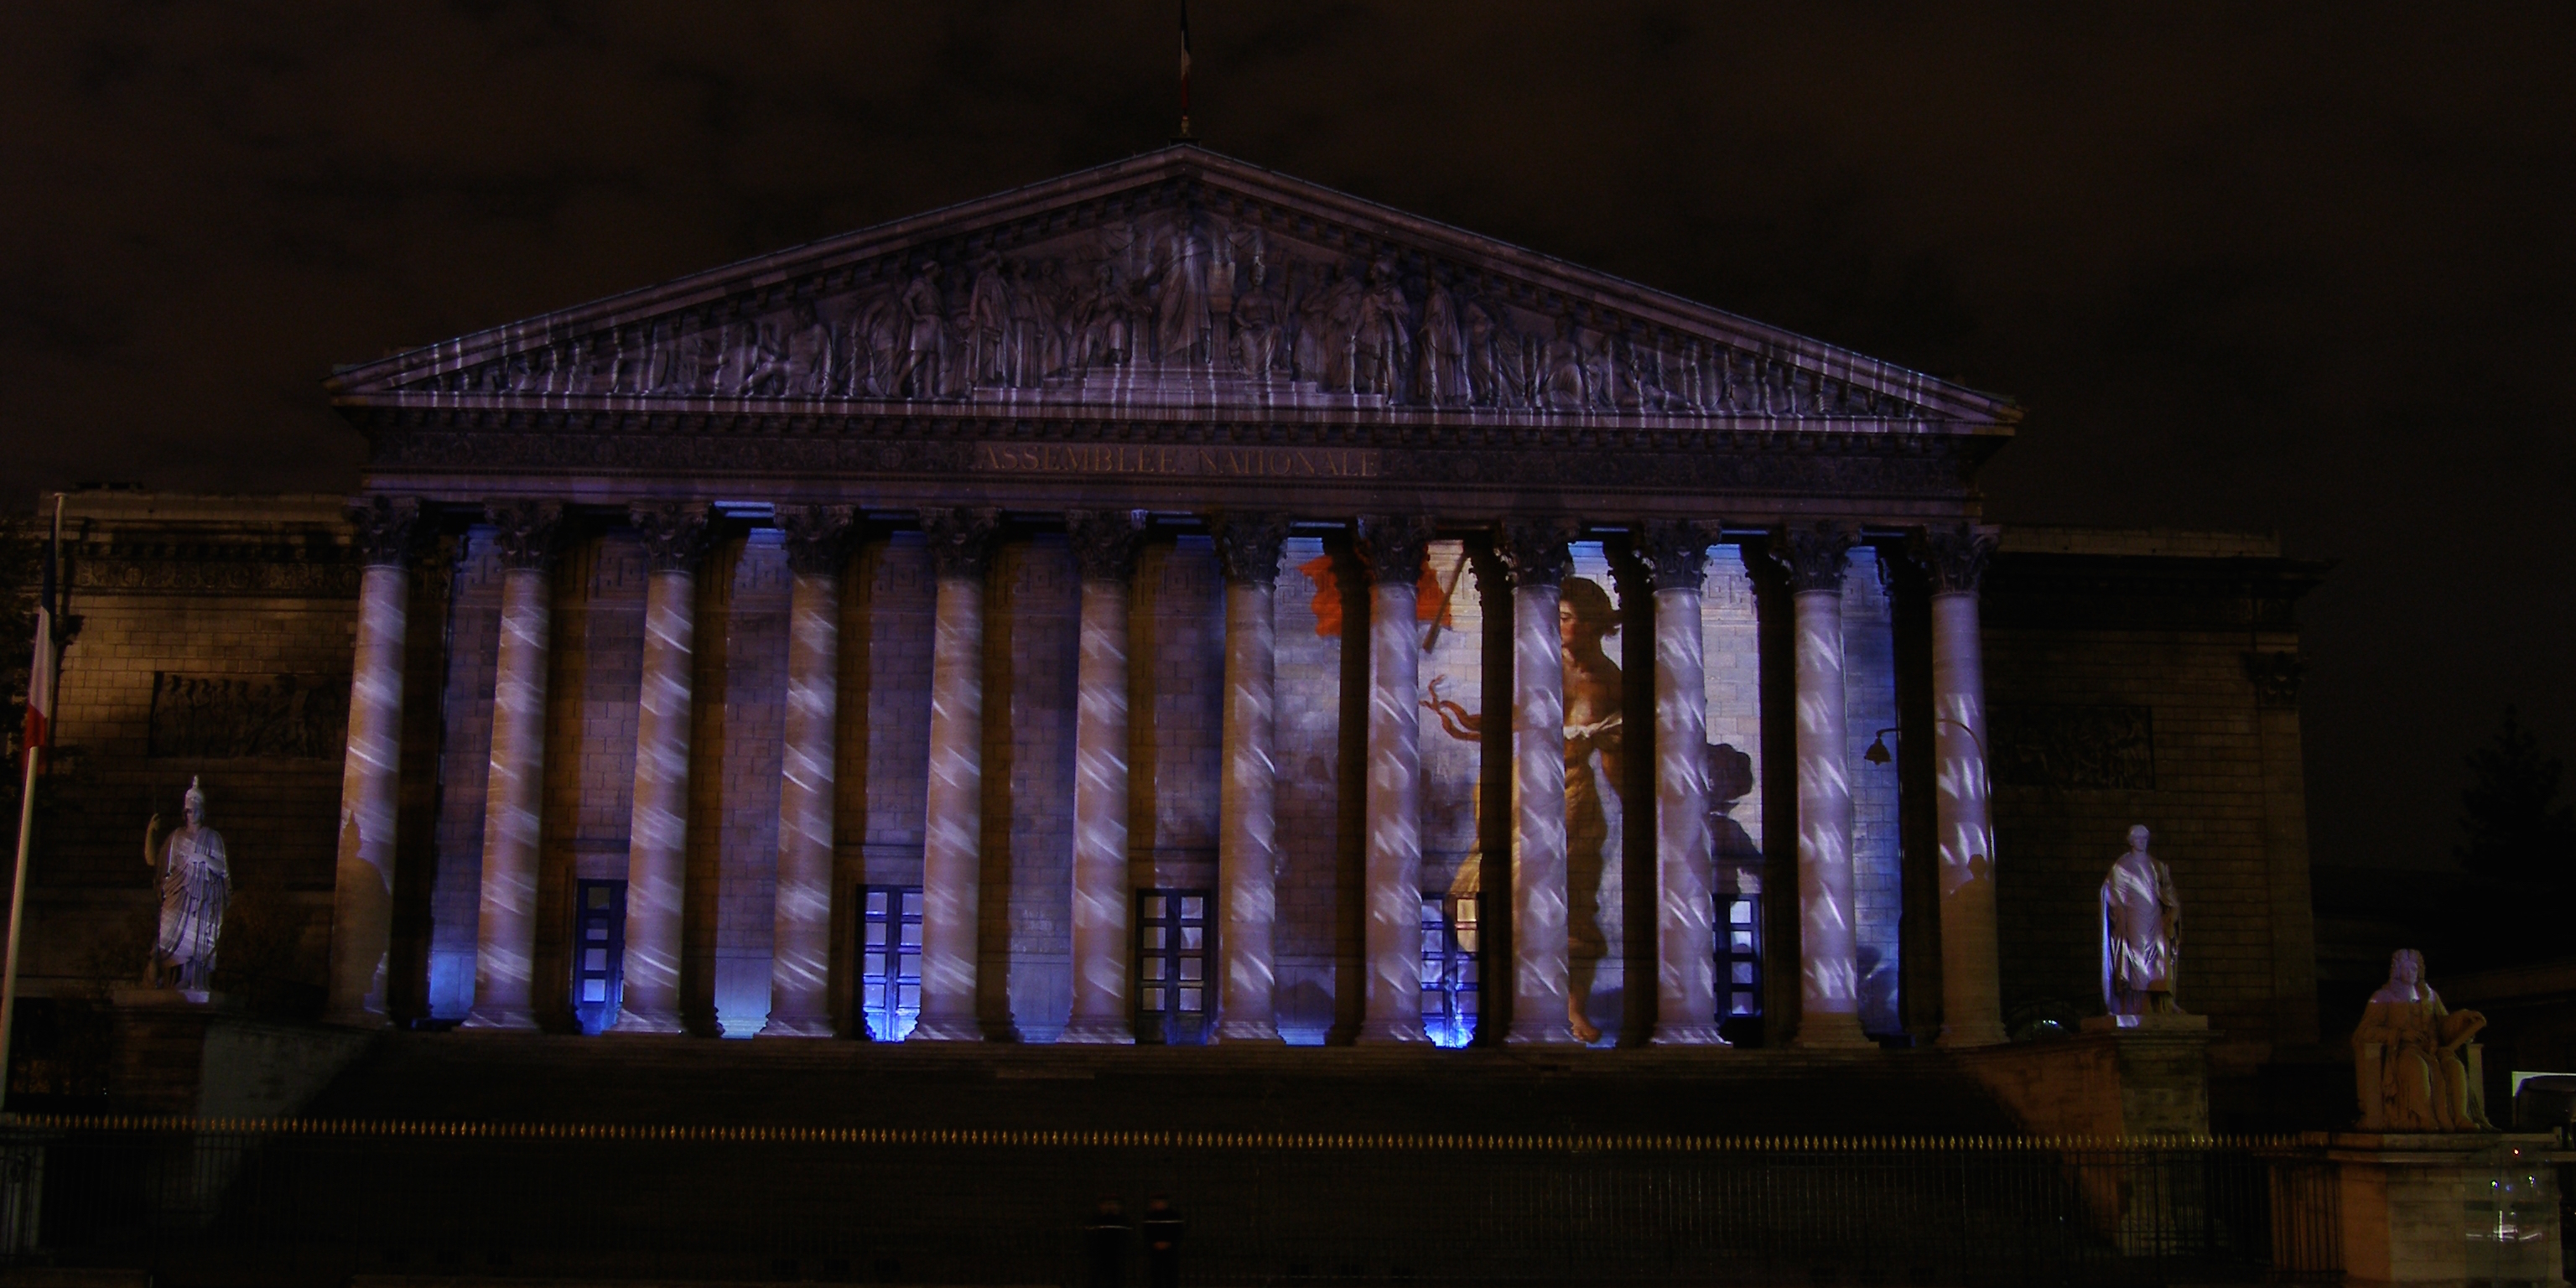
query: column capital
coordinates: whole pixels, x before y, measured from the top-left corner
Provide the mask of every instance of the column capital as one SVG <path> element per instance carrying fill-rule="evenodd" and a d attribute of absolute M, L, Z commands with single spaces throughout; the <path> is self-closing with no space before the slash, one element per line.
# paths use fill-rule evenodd
<path fill-rule="evenodd" d="M 628 518 L 644 544 L 649 568 L 655 572 L 691 572 L 709 545 L 709 512 L 704 504 L 677 502 L 656 502 L 631 505 Z"/>
<path fill-rule="evenodd" d="M 1426 551 L 1436 532 L 1434 521 L 1427 515 L 1393 516 L 1362 515 L 1355 520 L 1355 545 L 1373 583 L 1411 585 L 1419 581 Z"/>
<path fill-rule="evenodd" d="M 374 496 L 352 499 L 345 512 L 354 531 L 353 546 L 364 567 L 409 567 L 414 553 L 420 506 L 417 498 Z"/>
<path fill-rule="evenodd" d="M 1910 534 L 1907 544 L 1908 555 L 1930 576 L 1933 594 L 1977 594 L 2000 532 L 1997 527 L 1964 523 L 1929 526 Z"/>
<path fill-rule="evenodd" d="M 496 529 L 494 543 L 506 569 L 547 569 L 557 551 L 562 524 L 562 504 L 556 501 L 497 500 L 486 503 L 483 519 Z"/>
<path fill-rule="evenodd" d="M 855 507 L 844 505 L 779 506 L 776 515 L 792 574 L 830 577 L 838 574 L 848 561 L 857 531 L 854 522 Z"/>
<path fill-rule="evenodd" d="M 2300 686 L 2307 668 L 2304 658 L 2295 652 L 2255 650 L 2242 654 L 2245 671 L 2255 690 L 2259 708 L 2296 708 Z"/>
<path fill-rule="evenodd" d="M 1227 584 L 1275 585 L 1282 548 L 1290 529 L 1287 517 L 1276 513 L 1219 513 L 1209 515 L 1209 525 L 1222 575 Z"/>
<path fill-rule="evenodd" d="M 1723 530 L 1718 523 L 1700 520 L 1647 520 L 1637 525 L 1633 539 L 1634 551 L 1652 569 L 1652 585 L 1655 590 L 1701 588 L 1708 559 L 1708 547 L 1717 541 Z"/>
<path fill-rule="evenodd" d="M 979 579 L 985 574 L 998 538 L 999 512 L 996 508 L 923 508 L 920 515 L 936 577 Z"/>
<path fill-rule="evenodd" d="M 1580 529 L 1574 520 L 1562 517 L 1549 519 L 1509 520 L 1497 525 L 1496 552 L 1508 570 L 1512 587 L 1559 587 L 1572 570 L 1569 545 Z"/>
<path fill-rule="evenodd" d="M 1820 591 L 1841 593 L 1850 550 L 1858 541 L 1857 529 L 1849 523 L 1830 521 L 1787 525 L 1774 536 L 1769 555 L 1786 572 L 1793 593 Z"/>
<path fill-rule="evenodd" d="M 1073 509 L 1065 514 L 1069 539 L 1084 582 L 1126 583 L 1132 579 L 1146 534 L 1147 512 L 1140 510 L 1093 511 Z"/>

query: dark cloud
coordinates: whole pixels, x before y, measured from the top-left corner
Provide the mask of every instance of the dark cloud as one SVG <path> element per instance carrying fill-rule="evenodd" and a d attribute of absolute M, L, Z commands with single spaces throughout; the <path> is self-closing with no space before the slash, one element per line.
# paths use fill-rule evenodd
<path fill-rule="evenodd" d="M 2025 400 L 2027 429 L 1988 475 L 2001 519 L 2277 529 L 2296 553 L 2344 561 L 2310 605 L 2312 825 L 2321 862 L 2427 862 L 2448 850 L 2461 755 L 2510 699 L 2561 750 L 2576 750 L 2576 691 L 2555 662 L 2574 629 L 2557 524 L 2576 480 L 2565 378 L 2576 342 L 2570 10 L 1987 7 L 1205 3 L 1194 11 L 1201 133 L 1233 154 Z M 169 488 L 344 489 L 358 450 L 319 393 L 327 368 L 1151 148 L 1171 129 L 1173 35 L 1166 7 L 1028 2 L 943 5 L 88 5 L 18 13 L 0 62 L 0 161 L 17 198 L 0 206 L 0 385 L 20 488 L 122 477 Z"/>

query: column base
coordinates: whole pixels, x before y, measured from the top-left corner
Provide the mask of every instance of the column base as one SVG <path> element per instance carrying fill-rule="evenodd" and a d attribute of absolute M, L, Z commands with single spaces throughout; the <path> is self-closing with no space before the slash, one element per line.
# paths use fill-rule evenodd
<path fill-rule="evenodd" d="M 789 1016 L 773 1014 L 754 1037 L 762 1038 L 829 1039 L 837 1034 L 829 1021 L 819 1016 Z"/>
<path fill-rule="evenodd" d="M 987 1040 L 982 1023 L 972 1016 L 935 1016 L 925 1013 L 919 1016 L 915 1027 L 905 1040 L 912 1042 L 946 1042 L 979 1043 Z"/>
<path fill-rule="evenodd" d="M 2002 1045 L 2008 1042 L 2009 1036 L 1999 1022 L 1986 1021 L 1955 1026 L 1945 1025 L 1935 1044 L 1947 1048 L 1969 1048 Z"/>
<path fill-rule="evenodd" d="M 1661 1046 L 1710 1046 L 1724 1048 L 1732 1046 L 1722 1036 L 1718 1027 L 1712 1023 L 1658 1025 L 1652 1034 L 1648 1045 Z"/>
<path fill-rule="evenodd" d="M 671 1035 L 686 1033 L 685 1026 L 676 1012 L 649 1011 L 621 1009 L 615 1021 L 602 1033 L 620 1035 Z"/>
<path fill-rule="evenodd" d="M 523 1007 L 487 1007 L 478 1005 L 470 1010 L 465 1020 L 459 1025 L 460 1029 L 535 1032 L 538 1026 L 531 1010 Z"/>
<path fill-rule="evenodd" d="M 1855 1014 L 1847 1013 L 1810 1014 L 1802 1018 L 1797 1031 L 1790 1044 L 1793 1048 L 1811 1050 L 1875 1050 L 1877 1045 L 1862 1032 Z"/>
<path fill-rule="evenodd" d="M 1356 1038 L 1357 1045 L 1411 1044 L 1428 1044 L 1429 1038 L 1417 1016 L 1404 1020 L 1379 1020 L 1365 1021 Z"/>
<path fill-rule="evenodd" d="M 1583 1046 L 1573 1035 L 1569 1026 L 1560 1019 L 1554 1024 L 1515 1024 L 1503 1040 L 1507 1046 Z"/>
<path fill-rule="evenodd" d="M 1243 1020 L 1239 1021 L 1221 1021 L 1216 1030 L 1216 1039 L 1220 1044 L 1243 1045 L 1255 1044 L 1268 1045 L 1279 1045 L 1283 1044 L 1274 1024 L 1268 1020 Z"/>
<path fill-rule="evenodd" d="M 1077 1018 L 1071 1020 L 1057 1039 L 1058 1044 L 1108 1045 L 1133 1045 L 1135 1041 L 1132 1025 L 1124 1019 Z"/>
<path fill-rule="evenodd" d="M 388 1028 L 391 1020 L 385 1013 L 361 1009 L 327 1012 L 322 1019 L 326 1025 L 370 1030 Z"/>

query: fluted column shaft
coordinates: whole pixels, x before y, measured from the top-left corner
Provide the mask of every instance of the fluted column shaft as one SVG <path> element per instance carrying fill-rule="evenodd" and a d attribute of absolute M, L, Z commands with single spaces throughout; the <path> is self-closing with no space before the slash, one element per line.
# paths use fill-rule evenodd
<path fill-rule="evenodd" d="M 551 505 L 494 506 L 491 513 L 505 564 L 500 617 L 480 891 L 475 1000 L 464 1027 L 534 1030 L 531 975 L 536 935 L 535 909 L 540 840 L 545 712 L 550 621 L 548 564 L 559 511 Z"/>
<path fill-rule="evenodd" d="M 1685 522 L 1650 522 L 1639 527 L 1638 551 L 1652 566 L 1655 603 L 1655 745 L 1657 794 L 1658 954 L 1657 1017 L 1652 1040 L 1657 1045 L 1724 1045 L 1716 1024 L 1712 853 L 1707 794 L 1707 712 L 1701 587 L 1714 526 Z"/>
<path fill-rule="evenodd" d="M 636 727 L 637 744 L 631 797 L 625 928 L 620 1009 L 611 1031 L 624 1034 L 681 1032 L 681 971 L 693 709 L 695 568 L 704 547 L 706 520 L 703 510 L 682 506 L 637 507 L 631 517 L 646 546 L 648 567 L 644 639 Z"/>
<path fill-rule="evenodd" d="M 1368 1043 L 1427 1041 L 1421 1021 L 1421 821 L 1417 585 L 1432 526 L 1424 519 L 1361 520 L 1360 540 L 1372 577 L 1370 634 L 1364 875 L 1365 895 L 1363 1021 L 1358 1040 Z"/>
<path fill-rule="evenodd" d="M 1841 614 L 1842 580 L 1852 534 L 1835 526 L 1791 530 L 1786 536 L 1794 605 L 1801 1015 L 1793 1044 L 1803 1047 L 1842 1048 L 1869 1045 L 1859 1025 L 1854 911 L 1853 812 L 1849 775 Z"/>
<path fill-rule="evenodd" d="M 1568 863 L 1562 640 L 1560 617 L 1562 579 L 1571 570 L 1566 543 L 1572 525 L 1515 525 L 1505 531 L 1501 552 L 1511 574 L 1513 623 L 1513 682 L 1512 741 L 1514 797 L 1511 901 L 1513 961 L 1513 1005 L 1507 1042 L 1514 1044 L 1565 1044 L 1574 1041 L 1569 1020 Z"/>
<path fill-rule="evenodd" d="M 372 1027 L 386 1023 L 386 966 L 390 935 L 402 711 L 403 661 L 410 580 L 407 564 L 417 504 L 377 498 L 351 508 L 364 567 L 361 583 L 335 878 L 327 1019 L 335 1023 Z"/>
<path fill-rule="evenodd" d="M 848 556 L 849 507 L 783 508 L 779 514 L 792 574 L 786 703 L 783 720 L 779 844 L 774 900 L 771 1006 L 761 1037 L 831 1037 L 834 1031 L 828 1001 L 837 740 L 839 577 Z"/>
<path fill-rule="evenodd" d="M 1133 569 L 1143 533 L 1141 512 L 1068 515 L 1068 525 L 1082 572 L 1076 689 L 1074 825 L 1072 870 L 1072 991 L 1070 1019 L 1061 1040 L 1074 1043 L 1125 1044 L 1134 1041 L 1130 986 L 1131 889 L 1128 858 L 1130 769 L 1129 663 Z"/>
<path fill-rule="evenodd" d="M 938 510 L 923 513 L 936 578 L 930 733 L 923 876 L 922 1002 L 914 1040 L 979 1042 L 983 1036 L 977 1013 L 982 802 L 983 675 L 985 576 L 997 520 L 990 511 Z"/>
<path fill-rule="evenodd" d="M 1276 822 L 1274 588 L 1286 523 L 1272 516 L 1221 516 L 1212 528 L 1225 585 L 1226 625 L 1219 852 L 1219 909 L 1222 917 L 1218 1039 L 1229 1042 L 1278 1042 L 1275 1020 Z"/>
<path fill-rule="evenodd" d="M 1920 549 L 1934 582 L 1931 611 L 1937 849 L 1943 980 L 1943 1022 L 1939 1043 L 1950 1046 L 1994 1045 L 2007 1040 L 2001 1012 L 1994 878 L 1994 854 L 1981 649 L 1979 585 L 1995 540 L 1993 530 L 1964 527 L 1930 533 Z"/>

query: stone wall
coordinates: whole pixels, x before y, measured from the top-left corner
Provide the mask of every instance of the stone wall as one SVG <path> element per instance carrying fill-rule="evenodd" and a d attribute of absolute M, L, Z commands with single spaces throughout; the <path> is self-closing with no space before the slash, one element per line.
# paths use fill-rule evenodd
<path fill-rule="evenodd" d="M 2153 830 L 2152 851 L 2172 868 L 2183 906 L 2179 1002 L 2213 1021 L 2213 1057 L 2226 1069 L 2264 1060 L 2274 1044 L 2314 1041 L 2313 946 L 2295 691 L 2265 693 L 2248 658 L 2298 652 L 2293 603 L 2322 574 L 2321 566 L 2280 559 L 2270 543 L 2220 535 L 2010 530 L 1989 574 L 1985 629 L 2004 1000 L 2010 1020 L 2100 1013 L 2097 888 L 2133 823 Z"/>
<path fill-rule="evenodd" d="M 53 765 L 40 786 L 30 885 L 32 935 L 20 967 L 31 994 L 140 980 L 150 948 L 154 872 L 143 861 L 145 822 L 157 812 L 166 830 L 181 822 L 181 797 L 194 778 L 207 795 L 207 822 L 225 837 L 235 894 L 218 956 L 218 986 L 291 1011 L 318 1004 L 328 938 L 342 744 L 352 659 L 358 568 L 349 558 L 340 498 L 299 496 L 241 499 L 107 491 L 74 494 L 65 508 L 66 609 L 78 628 L 62 658 Z"/>

